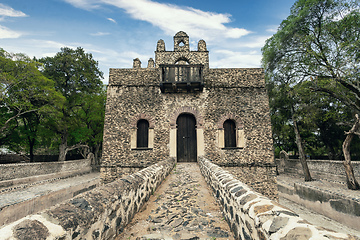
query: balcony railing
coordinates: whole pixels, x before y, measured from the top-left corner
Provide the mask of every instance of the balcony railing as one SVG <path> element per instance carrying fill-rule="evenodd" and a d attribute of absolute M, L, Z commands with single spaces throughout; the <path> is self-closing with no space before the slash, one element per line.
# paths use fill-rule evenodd
<path fill-rule="evenodd" d="M 176 92 L 180 93 L 185 92 L 202 92 L 204 84 L 203 81 L 203 65 L 180 65 L 176 64 L 172 65 L 168 64 L 168 65 L 162 64 L 164 65 L 160 65 L 161 71 L 162 71 L 160 87 L 163 93 L 172 93 Z"/>

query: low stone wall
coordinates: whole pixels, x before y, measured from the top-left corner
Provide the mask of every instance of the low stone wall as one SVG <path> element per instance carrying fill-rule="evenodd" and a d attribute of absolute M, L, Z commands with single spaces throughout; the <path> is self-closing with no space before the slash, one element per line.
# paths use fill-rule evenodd
<path fill-rule="evenodd" d="M 236 238 L 249 240 L 278 239 L 286 240 L 299 239 L 357 239 L 357 238 L 346 234 L 338 233 L 312 225 L 298 216 L 298 215 L 290 210 L 283 207 L 276 202 L 253 191 L 246 185 L 234 178 L 231 174 L 204 158 L 200 158 L 199 161 L 201 171 L 206 180 L 213 190 L 216 197 L 221 204 L 223 213 L 225 218 L 228 222 Z"/>
<path fill-rule="evenodd" d="M 82 194 L 74 198 L 36 215 L 30 215 L 0 229 L 0 235 L 4 240 L 13 239 L 114 239 L 130 221 L 134 215 L 138 211 L 173 168 L 175 164 L 175 159 L 170 159 L 158 163 L 131 175 Z"/>
<path fill-rule="evenodd" d="M 321 179 L 325 180 L 332 181 L 346 182 L 346 178 L 344 166 L 343 161 L 327 160 L 307 160 L 307 161 L 311 176 L 316 179 Z M 285 165 L 283 171 L 288 174 L 295 174 L 303 177 L 303 172 L 301 164 L 299 159 L 289 159 L 284 161 Z M 356 179 L 360 179 L 360 161 L 353 161 L 352 163 Z M 280 158 L 275 160 L 277 166 L 280 167 Z"/>
<path fill-rule="evenodd" d="M 4 164 L 15 163 L 25 162 L 29 161 L 25 156 L 17 154 L 1 154 L 0 152 L 0 164 Z"/>
<path fill-rule="evenodd" d="M 48 162 L 28 163 L 6 164 L 1 164 L 0 166 L 2 170 L 0 174 L 0 181 L 2 181 L 14 179 L 23 178 L 48 174 L 55 173 L 65 172 L 70 171 L 85 170 L 86 168 L 91 169 L 91 161 L 87 159 L 70 161 L 58 162 Z"/>
<path fill-rule="evenodd" d="M 316 183 L 321 183 L 321 181 L 313 182 L 295 182 L 291 184 L 290 180 L 286 181 L 288 177 L 284 178 L 278 182 L 279 196 L 288 199 L 316 212 L 335 220 L 336 221 L 357 230 L 360 230 L 360 195 L 356 191 L 347 190 L 339 191 L 337 187 L 331 188 L 318 187 Z M 346 192 L 350 191 L 350 193 Z"/>

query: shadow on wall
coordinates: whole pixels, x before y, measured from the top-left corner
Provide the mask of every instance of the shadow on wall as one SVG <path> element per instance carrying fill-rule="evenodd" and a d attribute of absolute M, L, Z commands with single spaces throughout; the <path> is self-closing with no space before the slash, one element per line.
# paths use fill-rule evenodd
<path fill-rule="evenodd" d="M 0 154 L 0 164 L 20 163 L 29 162 L 29 157 L 25 155 L 15 154 Z M 57 162 L 58 160 L 58 155 L 35 155 L 34 158 L 34 162 Z M 80 154 L 68 154 L 66 158 L 66 161 L 76 160 L 80 160 L 84 157 Z"/>

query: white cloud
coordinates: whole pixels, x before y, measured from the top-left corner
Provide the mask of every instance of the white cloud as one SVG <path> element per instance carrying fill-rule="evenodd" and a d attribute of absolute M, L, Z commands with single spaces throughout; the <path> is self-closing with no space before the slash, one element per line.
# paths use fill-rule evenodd
<path fill-rule="evenodd" d="M 227 38 L 239 38 L 252 32 L 245 29 L 228 27 L 224 24 L 231 22 L 229 14 L 225 14 L 210 12 L 206 12 L 201 10 L 188 7 L 182 7 L 171 4 L 160 3 L 149 0 L 67 0 L 63 0 L 77 7 L 87 9 L 97 8 L 101 4 L 106 4 L 120 8 L 125 10 L 132 18 L 148 22 L 164 31 L 168 35 L 172 36 L 177 32 L 181 30 L 185 31 L 190 35 L 197 38 L 204 38 L 208 40 L 217 38 L 220 36 Z"/>
<path fill-rule="evenodd" d="M 60 48 L 65 47 L 65 46 L 73 49 L 76 49 L 76 47 L 71 45 L 59 42 L 47 40 L 38 40 L 35 39 L 31 40 L 32 44 L 38 47 L 40 47 L 40 46 L 44 49 L 58 49 L 56 50 L 60 51 Z"/>
<path fill-rule="evenodd" d="M 5 27 L 0 25 L 0 39 L 13 38 L 19 38 L 22 34 L 22 33 L 14 31 Z"/>
<path fill-rule="evenodd" d="M 96 0 L 65 0 L 63 1 L 67 2 L 76 7 L 88 10 L 95 9 L 100 7 L 97 3 L 100 1 Z"/>
<path fill-rule="evenodd" d="M 115 20 L 111 18 L 108 18 L 106 19 L 114 23 L 117 23 L 116 20 Z"/>
<path fill-rule="evenodd" d="M 210 60 L 211 66 L 209 67 L 218 68 L 256 68 L 261 67 L 261 60 L 262 56 L 259 52 L 255 51 L 249 52 L 242 52 L 227 50 L 215 50 L 211 56 L 211 62 Z"/>
<path fill-rule="evenodd" d="M 110 33 L 106 32 L 99 32 L 95 33 L 92 33 L 89 35 L 94 36 L 103 36 L 110 35 Z"/>
<path fill-rule="evenodd" d="M 12 8 L 4 4 L 0 3 L 0 21 L 4 20 L 5 17 L 25 17 L 28 16 L 24 13 L 20 11 L 15 10 Z M 12 38 L 18 38 L 23 35 L 21 32 L 15 31 L 8 28 L 0 25 L 0 39 Z"/>
<path fill-rule="evenodd" d="M 0 16 L 3 17 L 24 17 L 28 16 L 24 13 L 20 11 L 15 10 L 12 8 L 4 4 L 1 4 L 0 2 Z"/>
<path fill-rule="evenodd" d="M 273 26 L 268 26 L 268 28 L 266 30 L 267 32 L 272 33 L 276 33 L 278 31 L 278 27 L 280 26 L 276 25 L 271 25 Z"/>
<path fill-rule="evenodd" d="M 265 44 L 267 39 L 271 37 L 272 36 L 252 36 L 243 41 L 239 41 L 235 43 L 233 43 L 230 45 L 234 48 L 257 48 L 261 49 Z"/>

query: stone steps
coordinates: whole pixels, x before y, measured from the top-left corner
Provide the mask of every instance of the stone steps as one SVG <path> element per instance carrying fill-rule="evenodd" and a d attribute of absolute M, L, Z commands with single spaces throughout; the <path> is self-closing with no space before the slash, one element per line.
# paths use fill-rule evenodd
<path fill-rule="evenodd" d="M 345 183 L 333 182 L 319 179 L 314 181 L 306 182 L 301 178 L 296 177 L 293 175 L 288 175 L 284 174 L 277 177 L 277 183 L 280 197 L 285 198 L 323 215 L 359 231 L 360 231 L 360 192 L 347 189 Z"/>
<path fill-rule="evenodd" d="M 98 186 L 100 182 L 99 173 L 92 173 L 87 170 L 85 171 L 77 171 L 58 173 L 31 177 L 23 179 L 18 179 L 7 181 L 2 181 L 2 187 L 0 191 L 0 227 L 6 224 L 8 224 L 28 215 L 36 213 L 59 203 Z"/>
<path fill-rule="evenodd" d="M 23 189 L 37 185 L 48 183 L 63 179 L 79 176 L 86 174 L 88 174 L 92 172 L 92 168 L 89 166 L 85 168 L 80 170 L 72 171 L 60 172 L 48 174 L 33 176 L 27 177 L 8 180 L 0 181 L 0 194 L 13 191 L 20 189 Z"/>

